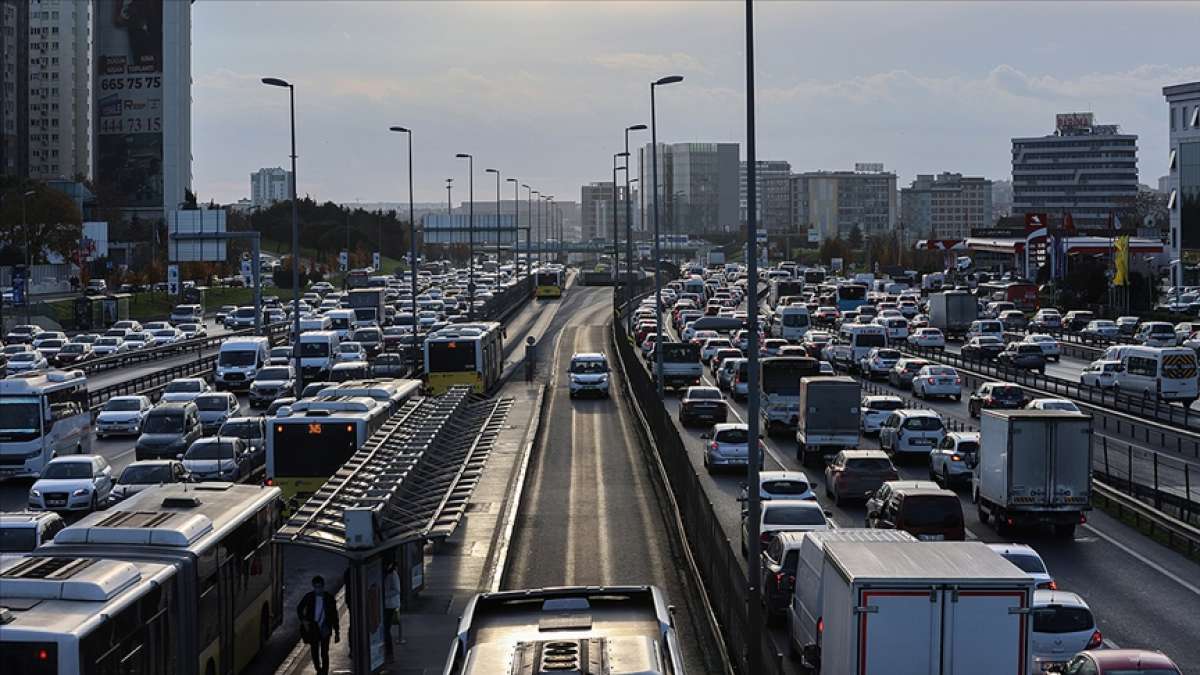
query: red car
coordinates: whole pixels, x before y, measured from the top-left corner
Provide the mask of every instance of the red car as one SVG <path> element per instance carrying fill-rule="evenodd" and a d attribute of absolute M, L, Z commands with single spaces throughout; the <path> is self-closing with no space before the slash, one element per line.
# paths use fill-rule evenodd
<path fill-rule="evenodd" d="M 1105 649 L 1080 652 L 1059 670 L 1048 671 L 1060 675 L 1182 675 L 1182 671 L 1170 658 L 1160 652 L 1134 649 Z"/>

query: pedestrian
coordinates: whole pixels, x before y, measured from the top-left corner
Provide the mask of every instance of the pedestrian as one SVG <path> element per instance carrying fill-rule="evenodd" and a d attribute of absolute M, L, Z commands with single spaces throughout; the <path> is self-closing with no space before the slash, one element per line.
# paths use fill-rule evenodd
<path fill-rule="evenodd" d="M 331 633 L 335 643 L 340 642 L 340 632 L 338 613 L 334 596 L 325 591 L 324 578 L 318 574 L 312 578 L 312 590 L 303 597 L 297 607 L 297 612 L 301 627 L 301 637 L 310 647 L 313 664 L 318 675 L 327 675 L 329 668 L 329 645 Z"/>
<path fill-rule="evenodd" d="M 401 583 L 397 568 L 394 560 L 389 560 L 386 564 L 384 572 L 384 607 L 385 649 L 386 655 L 390 658 L 393 652 L 392 625 L 400 627 L 400 610 L 402 602 Z"/>

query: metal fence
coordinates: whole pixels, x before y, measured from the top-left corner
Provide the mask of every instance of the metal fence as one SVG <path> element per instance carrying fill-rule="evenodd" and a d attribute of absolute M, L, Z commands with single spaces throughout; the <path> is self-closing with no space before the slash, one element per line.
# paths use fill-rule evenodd
<path fill-rule="evenodd" d="M 614 343 L 625 370 L 633 396 L 648 423 L 655 447 L 660 456 L 698 567 L 701 579 L 735 668 L 743 673 L 748 673 L 748 654 L 751 649 L 759 649 L 766 669 L 762 675 L 782 674 L 783 654 L 779 652 L 764 625 L 759 645 L 749 645 L 746 605 L 749 600 L 744 559 L 735 553 L 737 546 L 725 535 L 715 510 L 688 456 L 685 445 L 665 407 L 660 404 L 656 388 L 635 352 L 622 321 L 613 321 Z"/>

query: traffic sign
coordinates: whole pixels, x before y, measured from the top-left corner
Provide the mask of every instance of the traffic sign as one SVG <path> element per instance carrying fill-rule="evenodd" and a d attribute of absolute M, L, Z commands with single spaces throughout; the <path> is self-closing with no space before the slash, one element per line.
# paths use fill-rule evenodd
<path fill-rule="evenodd" d="M 372 265 L 375 270 L 380 270 L 382 266 L 381 263 L 381 253 L 377 251 L 372 254 Z"/>
<path fill-rule="evenodd" d="M 343 250 L 339 252 L 339 271 L 344 272 L 348 271 L 348 251 Z"/>
<path fill-rule="evenodd" d="M 167 274 L 167 279 L 168 295 L 180 295 L 180 282 L 179 265 L 172 264 L 168 265 Z"/>

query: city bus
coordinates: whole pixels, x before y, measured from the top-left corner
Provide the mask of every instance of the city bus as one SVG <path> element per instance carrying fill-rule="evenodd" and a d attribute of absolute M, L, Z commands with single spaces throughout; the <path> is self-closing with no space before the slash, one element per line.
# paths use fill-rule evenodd
<path fill-rule="evenodd" d="M 841 312 L 856 310 L 866 302 L 867 285 L 860 283 L 848 283 L 838 285 L 834 292 L 834 303 Z"/>
<path fill-rule="evenodd" d="M 10 672 L 29 674 L 96 675 L 135 673 L 142 675 L 226 675 L 242 671 L 267 642 L 289 608 L 283 607 L 281 558 L 272 537 L 282 522 L 281 493 L 275 488 L 222 483 L 157 485 L 60 531 L 52 542 L 37 549 L 34 555 L 7 566 L 0 574 L 9 619 L 0 631 L 0 647 Z"/>
<path fill-rule="evenodd" d="M 562 268 L 543 268 L 536 271 L 536 284 L 535 297 L 540 298 L 560 298 L 563 293 L 566 277 L 566 271 Z"/>
<path fill-rule="evenodd" d="M 773 308 L 778 306 L 780 298 L 788 296 L 798 296 L 804 293 L 805 282 L 801 279 L 784 278 L 781 278 L 770 281 L 769 304 Z"/>
<path fill-rule="evenodd" d="M 418 394 L 422 383 L 418 380 L 404 379 L 374 379 L 370 380 L 353 380 L 332 384 L 316 393 L 318 398 L 347 397 L 367 397 L 386 404 L 391 407 L 393 413 L 414 396 Z"/>
<path fill-rule="evenodd" d="M 329 398 L 301 399 L 293 404 L 285 415 L 271 418 L 267 433 L 266 477 L 268 483 L 281 489 L 289 507 L 300 505 L 319 489 L 396 411 L 390 404 L 365 396 L 340 396 Z"/>
<path fill-rule="evenodd" d="M 436 331 L 427 336 L 423 346 L 426 392 L 435 395 L 445 394 L 453 386 L 469 386 L 475 393 L 486 394 L 500 379 L 503 368 L 503 329 L 498 322 L 477 322 L 464 324 L 455 324 Z"/>
<path fill-rule="evenodd" d="M 820 362 L 816 358 L 796 356 L 787 357 L 769 357 L 760 359 L 760 369 L 761 417 L 764 428 L 769 432 L 775 432 L 781 429 L 794 429 L 797 423 L 798 415 L 800 378 L 820 375 Z"/>
<path fill-rule="evenodd" d="M 86 375 L 80 370 L 50 370 L 26 373 L 0 380 L 0 479 L 11 477 L 38 477 L 46 463 L 57 456 L 90 452 L 92 443 L 92 414 L 90 409 Z"/>

